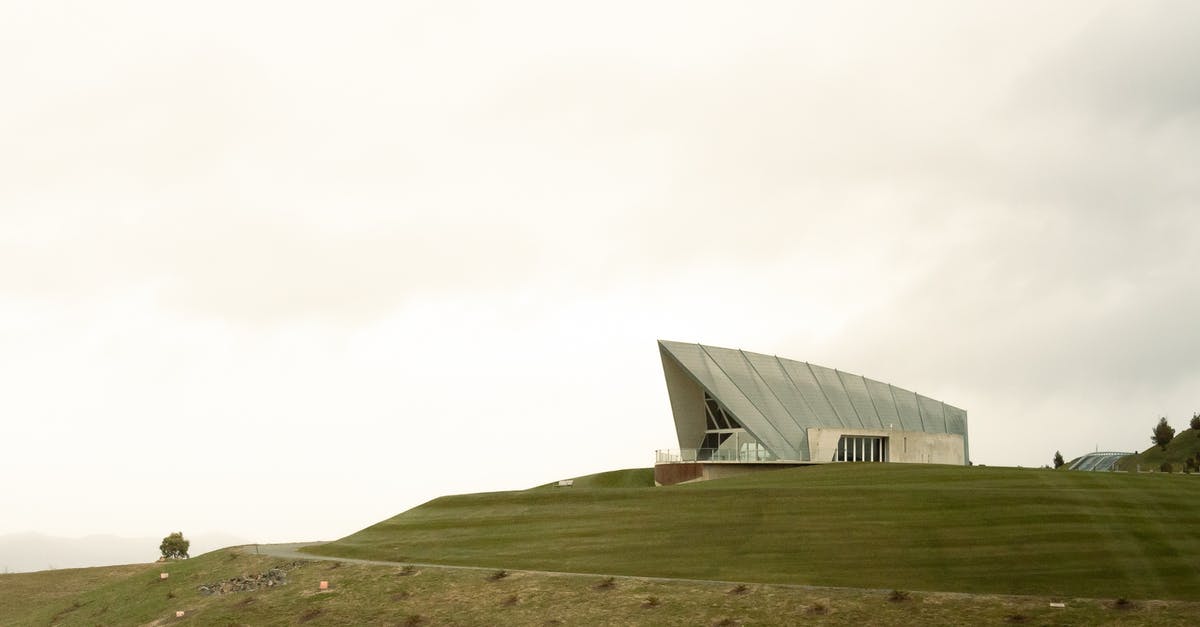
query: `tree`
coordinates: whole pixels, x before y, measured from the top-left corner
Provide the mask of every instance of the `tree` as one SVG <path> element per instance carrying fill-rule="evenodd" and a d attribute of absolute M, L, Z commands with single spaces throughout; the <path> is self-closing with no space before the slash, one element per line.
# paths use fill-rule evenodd
<path fill-rule="evenodd" d="M 1152 431 L 1152 443 L 1158 445 L 1161 449 L 1165 451 L 1167 446 L 1174 437 L 1176 430 L 1168 424 L 1166 418 L 1162 416 L 1156 426 Z"/>
<path fill-rule="evenodd" d="M 163 557 L 168 559 L 189 558 L 188 549 L 190 545 L 190 541 L 185 539 L 181 532 L 174 532 L 165 537 L 160 545 L 160 550 Z"/>
<path fill-rule="evenodd" d="M 1060 451 L 1056 451 L 1053 460 L 1053 464 L 1056 469 L 1060 467 L 1065 463 Z"/>
<path fill-rule="evenodd" d="M 1200 430 L 1200 413 L 1195 413 L 1191 419 L 1190 424 L 1190 428 L 1193 430 Z"/>

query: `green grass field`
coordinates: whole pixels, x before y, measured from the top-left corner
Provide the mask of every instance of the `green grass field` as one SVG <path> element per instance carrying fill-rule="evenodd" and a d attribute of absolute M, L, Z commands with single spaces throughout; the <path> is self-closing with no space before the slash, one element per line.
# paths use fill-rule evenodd
<path fill-rule="evenodd" d="M 787 588 L 773 585 L 654 581 L 593 576 L 559 576 L 512 572 L 500 579 L 491 571 L 416 568 L 408 572 L 398 567 L 329 562 L 298 562 L 255 556 L 252 549 L 228 549 L 173 563 L 0 575 L 0 586 L 12 602 L 0 604 L 0 626 L 93 625 L 355 625 L 653 625 L 720 626 L 769 624 L 858 625 L 963 625 L 1010 624 L 1191 626 L 1200 621 L 1200 602 L 1156 601 L 1117 605 L 1111 600 L 1063 599 L 1065 608 L 1050 607 L 1048 598 L 961 595 L 949 593 L 915 593 L 894 601 L 889 591 Z M 265 570 L 281 566 L 289 572 L 287 586 L 204 597 L 197 590 L 198 585 Z M 331 585 L 325 592 L 317 588 L 323 579 Z M 159 580 L 159 571 L 170 572 L 169 580 Z M 175 618 L 176 610 L 185 610 L 185 617 Z"/>
<path fill-rule="evenodd" d="M 525 569 L 851 587 L 1087 597 L 1200 600 L 1200 482 L 1183 475 L 1064 472 L 1031 469 L 874 464 L 847 464 L 809 467 L 665 488 L 558 488 L 442 497 L 313 551 L 324 555 Z"/>

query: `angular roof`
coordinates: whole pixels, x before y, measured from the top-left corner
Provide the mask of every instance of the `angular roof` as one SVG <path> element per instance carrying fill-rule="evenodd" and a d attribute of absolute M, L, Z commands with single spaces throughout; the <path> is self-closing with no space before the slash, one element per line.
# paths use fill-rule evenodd
<path fill-rule="evenodd" d="M 741 426 L 780 459 L 808 460 L 808 428 L 879 429 L 957 434 L 967 438 L 967 411 L 883 382 L 813 364 L 734 349 L 660 340 L 659 345 L 681 449 L 696 448 L 705 431 L 703 391 L 739 420 Z"/>

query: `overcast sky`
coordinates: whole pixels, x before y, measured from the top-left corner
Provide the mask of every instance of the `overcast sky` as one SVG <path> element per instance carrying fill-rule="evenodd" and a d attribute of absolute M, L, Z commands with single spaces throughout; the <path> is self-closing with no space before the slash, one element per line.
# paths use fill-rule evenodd
<path fill-rule="evenodd" d="M 1034 466 L 1096 450 L 1142 450 L 1159 415 L 1182 429 L 1200 404 L 1200 9 L 1195 2 L 909 3 L 610 2 L 530 2 L 38 2 L 0 4 L 0 533 L 146 536 L 221 531 L 260 541 L 335 538 L 445 493 L 522 488 L 573 475 L 652 464 L 655 448 L 678 448 L 655 340 L 660 338 L 742 348 L 864 374 L 967 409 L 975 463 Z"/>

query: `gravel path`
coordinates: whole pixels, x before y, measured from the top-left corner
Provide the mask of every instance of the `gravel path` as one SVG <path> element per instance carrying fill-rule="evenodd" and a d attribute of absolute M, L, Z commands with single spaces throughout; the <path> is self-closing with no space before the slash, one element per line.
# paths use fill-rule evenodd
<path fill-rule="evenodd" d="M 255 551 L 260 554 L 288 559 L 331 561 L 346 563 L 402 567 L 411 565 L 420 568 L 490 572 L 495 572 L 500 569 L 493 567 L 451 565 L 415 562 L 404 562 L 350 558 L 318 555 L 299 551 L 302 547 L 323 545 L 328 542 L 301 542 L 292 543 L 245 545 L 241 547 L 245 552 Z M 718 586 L 746 584 L 811 591 L 832 590 L 849 590 L 868 593 L 887 593 L 882 589 L 846 588 L 790 584 L 745 582 L 698 579 L 641 576 L 621 575 L 609 575 L 601 573 L 581 573 L 554 571 L 511 569 L 504 569 L 510 572 L 562 577 L 586 578 L 611 577 L 616 580 L 661 582 L 670 583 L 683 583 Z M 953 595 L 960 593 L 942 593 Z"/>
<path fill-rule="evenodd" d="M 583 573 L 514 569 L 504 569 L 509 572 L 561 577 L 582 578 L 592 578 L 611 577 L 616 580 L 692 584 L 725 587 L 741 584 L 817 592 L 824 591 L 838 591 L 871 594 L 888 594 L 890 590 L 882 589 L 856 588 L 778 583 L 743 582 L 700 579 L 620 575 L 609 575 L 601 573 Z M 264 555 L 288 559 L 331 561 L 347 563 L 401 567 L 410 565 L 419 568 L 488 572 L 493 573 L 500 569 L 496 567 L 465 566 L 415 562 L 403 562 L 349 558 L 317 555 L 298 551 L 301 547 L 322 545 L 328 542 L 301 542 L 293 543 L 246 545 L 240 546 L 245 552 L 255 551 Z M 976 594 L 971 593 L 912 590 L 919 593 L 944 598 L 985 598 L 1014 601 L 1034 599 L 1047 600 L 1052 598 L 1032 595 Z M 1096 599 L 1071 598 L 1070 602 L 1085 601 L 1096 601 Z M 1053 600 L 1069 600 L 1054 596 Z"/>

